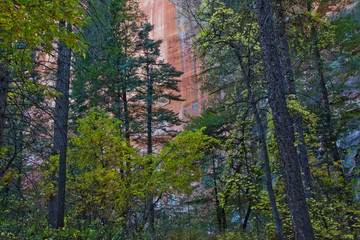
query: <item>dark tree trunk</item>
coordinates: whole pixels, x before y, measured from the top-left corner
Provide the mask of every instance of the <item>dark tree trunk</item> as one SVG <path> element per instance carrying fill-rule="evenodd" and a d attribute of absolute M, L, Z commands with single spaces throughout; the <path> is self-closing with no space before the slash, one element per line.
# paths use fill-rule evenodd
<path fill-rule="evenodd" d="M 123 100 L 124 114 L 125 132 L 125 137 L 129 142 L 130 140 L 130 113 L 128 107 L 127 89 L 128 81 L 127 70 L 125 67 L 124 72 L 124 76 L 125 86 L 123 86 L 122 91 L 123 97 L 122 95 Z M 128 57 L 127 35 L 128 33 L 126 23 L 124 23 L 125 29 L 125 44 L 124 42 L 125 50 L 125 59 L 129 58 Z M 125 4 L 125 8 L 127 3 L 127 1 Z"/>
<path fill-rule="evenodd" d="M 272 185 L 272 179 L 271 172 L 270 163 L 267 146 L 266 143 L 266 137 L 265 130 L 262 124 L 261 118 L 255 103 L 254 99 L 250 99 L 250 100 L 255 117 L 259 130 L 260 138 L 262 146 L 262 153 L 264 158 L 265 170 L 266 185 L 273 214 L 278 236 L 281 238 L 279 239 L 285 239 L 283 231 L 282 224 L 279 214 L 276 202 L 276 200 Z M 253 95 L 250 92 L 249 95 Z M 249 85 L 248 87 L 248 92 L 249 90 Z"/>
<path fill-rule="evenodd" d="M 217 178 L 218 180 L 217 174 L 215 160 L 214 156 L 212 156 L 212 160 L 214 177 L 214 185 L 215 203 L 216 213 L 217 217 L 219 232 L 221 233 L 225 232 L 227 225 L 226 221 L 226 217 L 224 208 L 220 205 L 220 202 L 218 197 L 218 193 Z"/>
<path fill-rule="evenodd" d="M 147 113 L 146 117 L 147 127 L 147 153 L 148 155 L 152 154 L 152 103 L 153 86 L 152 77 L 152 68 L 151 68 L 146 71 L 148 71 L 147 82 Z"/>
<path fill-rule="evenodd" d="M 245 217 L 242 227 L 244 232 L 245 230 L 246 232 L 246 229 L 250 215 L 251 211 L 252 204 L 251 200 L 248 205 L 248 206 Z"/>
<path fill-rule="evenodd" d="M 278 22 L 277 27 L 281 51 L 282 61 L 285 71 L 285 80 L 284 90 L 292 94 L 296 95 L 296 91 L 293 73 L 291 63 L 290 48 L 288 44 L 286 33 L 286 28 L 283 9 L 282 6 L 282 0 L 276 0 L 277 7 L 276 10 L 277 20 Z M 295 129 L 298 134 L 300 139 L 300 143 L 297 148 L 299 152 L 299 160 L 302 172 L 303 172 L 303 178 L 305 185 L 305 192 L 306 198 L 311 198 L 312 194 L 311 193 L 313 189 L 312 184 L 309 162 L 306 143 L 302 126 L 302 116 L 299 114 L 294 114 L 294 119 Z"/>
<path fill-rule="evenodd" d="M 65 198 L 66 174 L 66 162 L 67 140 L 68 117 L 69 107 L 69 95 L 70 73 L 70 68 L 71 50 L 61 41 L 58 48 L 57 72 L 56 75 L 56 91 L 62 94 L 56 99 L 54 125 L 55 125 L 54 134 L 54 154 L 59 154 L 58 190 L 56 200 L 54 196 L 52 201 L 56 201 L 56 210 L 50 208 L 50 214 L 56 214 L 50 217 L 50 223 L 52 227 L 59 228 L 65 227 L 64 226 Z M 59 26 L 61 27 L 65 27 L 65 23 L 60 21 Z M 71 31 L 71 26 L 68 24 L 68 30 Z M 51 202 L 51 207 L 55 206 L 54 202 Z"/>
<path fill-rule="evenodd" d="M 129 142 L 130 140 L 130 119 L 128 106 L 127 93 L 126 87 L 123 87 L 122 92 L 122 96 L 124 111 L 124 117 L 125 133 L 125 137 Z"/>
<path fill-rule="evenodd" d="M 153 86 L 152 71 L 152 67 L 147 67 L 147 113 L 146 117 L 147 127 L 147 155 L 151 155 L 153 151 L 152 146 L 152 110 Z M 149 229 L 152 236 L 154 237 L 155 231 L 155 215 L 154 208 L 153 197 L 152 194 L 149 198 L 148 202 L 149 210 Z M 152 162 L 149 163 L 152 164 Z"/>
<path fill-rule="evenodd" d="M 4 51 L 0 50 L 0 60 L 2 60 L 0 63 L 0 151 L 3 146 L 3 137 L 6 119 L 6 114 L 7 96 L 9 88 L 10 80 L 7 60 L 3 59 L 3 52 Z"/>
<path fill-rule="evenodd" d="M 221 207 L 220 209 L 220 213 L 222 220 L 222 226 L 225 233 L 226 228 L 227 230 L 227 226 L 226 213 L 224 207 Z M 226 196 L 225 198 L 225 205 L 226 203 Z"/>
<path fill-rule="evenodd" d="M 251 65 L 250 61 L 247 68 L 244 65 L 241 56 L 237 48 L 233 46 L 235 53 L 240 65 L 244 78 L 248 93 L 249 98 L 249 102 L 255 117 L 255 119 L 259 129 L 259 135 L 261 143 L 262 148 L 262 152 L 264 160 L 265 170 L 265 178 L 266 186 L 271 206 L 277 233 L 280 239 L 285 239 L 284 236 L 281 219 L 280 219 L 275 196 L 272 184 L 272 178 L 271 173 L 270 162 L 266 142 L 266 135 L 256 104 L 253 94 L 250 81 L 251 75 Z"/>
<path fill-rule="evenodd" d="M 285 80 L 281 68 L 280 56 L 278 47 L 278 43 L 274 28 L 273 14 L 270 0 L 257 0 L 257 6 L 259 30 L 260 40 L 262 49 L 268 88 L 268 100 L 272 111 L 275 133 L 275 137 L 278 145 L 279 155 L 285 186 L 292 221 L 292 225 L 295 239 L 300 240 L 311 240 L 315 238 L 308 211 L 306 201 L 296 149 L 294 145 L 295 139 L 294 133 L 292 127 L 293 124 L 286 105 L 285 93 L 283 88 Z"/>

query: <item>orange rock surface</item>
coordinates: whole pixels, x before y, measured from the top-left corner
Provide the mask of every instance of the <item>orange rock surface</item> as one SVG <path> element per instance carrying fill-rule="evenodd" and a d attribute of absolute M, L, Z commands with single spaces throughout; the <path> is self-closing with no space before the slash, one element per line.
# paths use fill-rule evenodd
<path fill-rule="evenodd" d="M 150 23 L 154 25 L 154 29 L 151 38 L 156 40 L 160 39 L 164 40 L 161 46 L 161 55 L 164 60 L 172 65 L 178 70 L 184 72 L 179 83 L 180 93 L 182 97 L 185 101 L 179 102 L 170 102 L 168 107 L 178 113 L 181 119 L 186 120 L 186 115 L 198 115 L 202 110 L 205 99 L 200 89 L 200 84 L 194 81 L 199 72 L 199 64 L 196 59 L 192 54 L 191 47 L 188 30 L 188 26 L 182 26 L 177 23 L 176 14 L 176 6 L 168 0 L 140 0 L 140 7 L 147 16 Z"/>

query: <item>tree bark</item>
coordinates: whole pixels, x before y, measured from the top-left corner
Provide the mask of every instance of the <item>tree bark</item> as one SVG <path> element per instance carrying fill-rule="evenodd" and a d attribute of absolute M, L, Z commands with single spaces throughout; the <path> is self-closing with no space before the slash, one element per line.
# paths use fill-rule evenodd
<path fill-rule="evenodd" d="M 0 63 L 0 151 L 3 146 L 3 137 L 5 127 L 6 117 L 7 96 L 9 88 L 10 82 L 10 80 L 8 68 L 8 64 L 7 60 L 3 58 L 3 50 L 0 50 L 0 60 L 2 60 Z"/>
<path fill-rule="evenodd" d="M 123 87 L 122 89 L 123 99 L 124 114 L 125 130 L 125 137 L 130 143 L 130 115 L 128 107 L 127 88 L 128 83 L 127 68 L 125 68 L 124 71 L 124 80 L 126 83 Z M 125 40 L 124 44 L 125 50 L 125 59 L 129 58 L 128 57 L 128 48 L 127 44 L 128 38 L 128 33 L 127 29 L 126 22 L 124 23 L 125 29 Z M 127 3 L 127 1 L 125 4 L 125 8 Z"/>
<path fill-rule="evenodd" d="M 292 72 L 291 61 L 290 48 L 288 44 L 286 33 L 286 27 L 284 18 L 284 14 L 282 6 L 282 0 L 276 0 L 277 7 L 276 8 L 277 21 L 278 21 L 277 27 L 281 51 L 282 61 L 284 68 L 286 72 L 285 77 L 285 82 L 284 89 L 290 93 L 296 95 L 296 91 L 293 70 Z M 305 194 L 307 199 L 311 198 L 313 189 L 311 176 L 308 156 L 304 133 L 302 126 L 302 116 L 299 114 L 294 114 L 294 121 L 295 131 L 299 134 L 300 143 L 297 147 L 299 154 L 299 160 L 301 168 L 303 174 L 303 178 L 305 185 Z"/>
<path fill-rule="evenodd" d="M 151 68 L 146 71 L 148 71 L 147 78 L 147 114 L 146 118 L 147 126 L 147 153 L 149 156 L 152 152 L 152 97 L 153 91 L 152 72 L 152 68 Z"/>
<path fill-rule="evenodd" d="M 272 111 L 275 133 L 279 152 L 279 156 L 291 216 L 294 238 L 298 240 L 311 240 L 315 238 L 308 211 L 302 181 L 299 163 L 295 146 L 294 147 L 295 137 L 292 127 L 293 123 L 286 105 L 285 93 L 283 88 L 285 80 L 281 68 L 280 55 L 278 47 L 278 43 L 274 28 L 273 14 L 270 0 L 257 0 L 257 7 L 259 30 L 260 40 L 265 68 L 268 91 L 268 100 Z"/>
<path fill-rule="evenodd" d="M 125 87 L 123 90 L 123 101 L 124 113 L 125 131 L 125 137 L 129 142 L 130 140 L 130 119 L 128 106 L 127 93 Z"/>
<path fill-rule="evenodd" d="M 68 119 L 69 105 L 69 96 L 70 74 L 70 68 L 71 50 L 61 41 L 58 48 L 57 72 L 56 75 L 56 91 L 61 94 L 56 100 L 54 124 L 55 125 L 54 134 L 54 145 L 53 154 L 59 154 L 58 190 L 56 199 L 56 210 L 50 213 L 56 215 L 50 216 L 51 226 L 55 228 L 60 228 L 64 227 L 65 198 L 66 176 L 66 162 L 67 140 Z M 65 22 L 60 22 L 58 27 L 65 27 Z M 68 24 L 68 31 L 71 31 L 71 26 Z M 54 197 L 51 201 L 55 201 Z M 55 204 L 51 203 L 53 207 Z"/>
<path fill-rule="evenodd" d="M 147 67 L 147 114 L 146 118 L 147 126 L 147 155 L 151 155 L 153 151 L 152 146 L 152 110 L 153 86 L 152 71 L 153 71 L 152 67 Z M 155 215 L 154 208 L 153 197 L 152 194 L 149 198 L 148 202 L 149 210 L 149 227 L 150 233 L 154 238 L 155 230 Z M 152 161 L 149 163 L 152 164 Z"/>

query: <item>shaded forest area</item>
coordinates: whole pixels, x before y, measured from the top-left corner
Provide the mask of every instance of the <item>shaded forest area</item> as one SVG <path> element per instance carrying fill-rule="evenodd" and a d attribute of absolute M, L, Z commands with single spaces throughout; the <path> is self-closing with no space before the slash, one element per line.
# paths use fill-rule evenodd
<path fill-rule="evenodd" d="M 152 25 L 148 23 L 136 0 L 31 0 L 2 0 L 0 5 L 0 234 L 2 239 L 213 239 L 225 240 L 246 239 L 294 239 L 298 240 L 325 239 L 360 239 L 360 146 L 360 33 L 360 6 L 356 0 L 255 0 L 226 0 L 180 1 L 196 26 L 197 35 L 192 39 L 192 53 L 201 63 L 201 73 L 194 81 L 200 82 L 207 99 L 204 112 L 199 116 L 187 116 L 186 121 L 168 107 L 168 103 L 183 101 L 178 86 L 182 73 L 162 59 L 160 49 L 162 39 L 151 39 Z"/>

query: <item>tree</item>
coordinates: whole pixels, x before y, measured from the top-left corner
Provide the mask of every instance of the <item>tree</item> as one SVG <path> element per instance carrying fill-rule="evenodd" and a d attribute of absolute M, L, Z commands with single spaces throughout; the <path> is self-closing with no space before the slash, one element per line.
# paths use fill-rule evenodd
<path fill-rule="evenodd" d="M 279 237 L 284 238 L 281 221 L 278 211 L 272 184 L 272 180 L 269 157 L 269 153 L 267 148 L 266 131 L 263 125 L 257 104 L 255 84 L 256 72 L 255 62 L 257 62 L 256 55 L 256 50 L 258 43 L 256 39 L 257 30 L 254 26 L 254 13 L 248 5 L 237 6 L 241 9 L 237 12 L 222 3 L 216 1 L 216 5 L 211 5 L 210 17 L 208 18 L 209 25 L 203 27 L 197 41 L 200 52 L 209 55 L 210 50 L 217 47 L 222 50 L 214 51 L 216 55 L 215 61 L 217 65 L 219 60 L 219 52 L 225 55 L 228 63 L 229 54 L 233 55 L 237 65 L 239 66 L 239 73 L 234 73 L 240 75 L 243 85 L 237 84 L 235 92 L 229 94 L 235 94 L 235 102 L 246 101 L 253 114 L 256 121 L 259 138 L 261 143 L 262 155 L 265 167 L 265 176 L 266 186 L 268 193 L 275 223 Z M 240 96 L 243 88 L 246 89 L 246 100 L 240 100 Z M 244 15 L 248 16 L 249 20 L 247 24 L 241 24 L 241 21 L 244 21 Z M 209 15 L 207 8 L 202 11 Z M 235 114 L 247 114 L 239 111 Z M 237 75 L 235 80 L 239 81 Z M 234 128 L 234 132 L 238 131 Z M 228 19 L 225 21 L 222 19 Z M 231 28 L 228 27 L 230 24 Z M 230 87 L 226 85 L 225 87 Z"/>
<path fill-rule="evenodd" d="M 296 94 L 297 92 L 295 86 L 294 74 L 293 73 L 291 61 L 290 48 L 287 39 L 284 11 L 282 1 L 278 0 L 276 2 L 277 29 L 280 49 L 281 49 L 281 53 L 282 65 L 284 66 L 285 78 L 284 87 L 284 91 L 294 95 L 296 100 Z M 302 116 L 299 114 L 294 114 L 293 119 L 295 126 L 295 130 L 299 137 L 301 143 L 297 147 L 299 154 L 299 160 L 303 176 L 305 187 L 305 193 L 307 198 L 310 198 L 312 194 L 311 193 L 313 190 L 312 181 L 310 172 L 309 159 L 307 151 L 307 147 L 305 142 L 304 131 L 302 125 Z"/>
<path fill-rule="evenodd" d="M 56 91 L 61 94 L 56 100 L 55 107 L 54 128 L 54 140 L 53 153 L 54 155 L 59 154 L 59 163 L 58 186 L 57 196 L 51 196 L 50 201 L 49 222 L 53 228 L 60 228 L 64 227 L 65 199 L 66 173 L 66 158 L 68 137 L 67 139 L 68 127 L 69 101 L 70 71 L 71 51 L 63 42 L 59 42 L 56 80 Z M 66 23 L 61 21 L 58 26 L 61 28 L 66 28 Z M 68 22 L 68 31 L 71 31 L 71 26 Z"/>
<path fill-rule="evenodd" d="M 76 25 L 81 28 L 82 22 L 82 11 L 81 7 L 77 1 L 53 1 L 49 2 L 37 1 L 13 1 L 11 0 L 0 3 L 1 16 L 0 14 L 1 62 L 2 66 L 1 90 L 3 94 L 0 100 L 1 111 L 0 122 L 0 138 L 4 132 L 6 103 L 8 96 L 10 80 L 18 84 L 23 84 L 25 89 L 41 89 L 32 78 L 28 79 L 24 76 L 30 76 L 22 73 L 26 72 L 30 73 L 34 71 L 33 56 L 35 50 L 44 52 L 50 54 L 53 49 L 53 44 L 59 41 L 77 50 L 81 50 L 81 37 L 69 31 L 64 27 L 58 26 L 58 23 L 68 21 L 70 25 Z M 50 88 L 41 88 L 47 92 L 51 92 Z M 8 78 L 11 71 L 13 78 Z M 65 171 L 61 165 L 61 172 Z M 62 70 L 58 70 L 58 75 L 60 74 Z M 65 181 L 60 181 L 61 185 Z M 50 218 L 55 218 L 53 214 Z M 62 157 L 64 152 L 62 148 Z M 54 135 L 57 139 L 57 134 Z M 59 214 L 60 219 L 62 214 Z M 55 212 L 55 205 L 53 209 Z M 63 225 L 63 223 L 58 224 Z"/>
<path fill-rule="evenodd" d="M 277 39 L 274 28 L 274 24 L 272 12 L 271 2 L 267 0 L 257 0 L 257 8 L 259 29 L 260 41 L 263 54 L 268 90 L 268 100 L 272 111 L 275 131 L 275 135 L 278 144 L 279 154 L 288 200 L 290 212 L 292 219 L 294 235 L 295 239 L 315 239 L 314 233 L 307 208 L 304 191 L 302 183 L 300 169 L 295 146 L 294 147 L 295 137 L 292 128 L 292 121 L 290 115 L 286 106 L 286 102 L 283 84 L 285 80 L 281 68 L 280 57 Z"/>
<path fill-rule="evenodd" d="M 0 151 L 2 151 L 1 149 L 3 146 L 3 136 L 6 118 L 6 111 L 7 98 L 10 81 L 9 71 L 8 66 L 7 60 L 2 57 L 3 56 L 2 52 L 4 51 L 0 50 L 0 60 L 1 58 L 0 67 Z"/>
<path fill-rule="evenodd" d="M 120 228 L 124 219 L 131 208 L 136 206 L 133 202 L 139 200 L 146 190 L 148 177 L 145 159 L 139 154 L 137 149 L 128 146 L 127 141 L 122 140 L 123 136 L 121 129 L 121 121 L 116 118 L 112 118 L 102 110 L 94 109 L 86 114 L 83 119 L 78 119 L 78 127 L 76 135 L 72 137 L 70 141 L 69 160 L 69 191 L 71 198 L 68 200 L 74 205 L 71 210 L 72 216 L 76 222 L 85 219 L 87 225 L 95 224 L 98 228 L 103 227 L 106 229 L 104 234 L 109 238 L 114 237 L 113 229 Z M 101 222 L 96 224 L 97 218 Z M 82 229 L 86 229 L 85 225 Z"/>
<path fill-rule="evenodd" d="M 142 69 L 140 78 L 142 83 L 136 90 L 137 94 L 135 98 L 140 102 L 137 106 L 138 108 L 136 115 L 138 119 L 143 119 L 139 123 L 146 123 L 146 133 L 147 153 L 150 157 L 153 152 L 153 133 L 154 129 L 159 130 L 168 131 L 170 126 L 175 124 L 179 124 L 180 120 L 173 111 L 161 106 L 159 101 L 179 101 L 181 100 L 179 95 L 175 95 L 175 93 L 180 91 L 177 85 L 180 80 L 176 79 L 182 74 L 169 64 L 159 61 L 161 40 L 154 41 L 148 37 L 153 28 L 153 26 L 149 24 L 145 24 L 142 29 L 138 32 L 138 41 L 136 41 L 136 48 L 140 54 L 138 61 Z M 155 231 L 154 227 L 155 222 L 153 197 L 150 195 L 149 202 L 149 213 L 150 231 L 153 235 Z"/>
<path fill-rule="evenodd" d="M 136 114 L 137 118 L 143 119 L 144 122 L 147 127 L 147 136 L 148 152 L 149 155 L 152 151 L 150 135 L 155 129 L 160 129 L 166 132 L 173 125 L 178 125 L 180 122 L 178 117 L 173 111 L 166 108 L 166 105 L 172 101 L 181 101 L 180 95 L 175 94 L 179 91 L 178 84 L 180 80 L 176 79 L 181 76 L 181 72 L 177 71 L 174 67 L 169 64 L 159 60 L 160 54 L 160 49 L 161 40 L 154 41 L 148 37 L 153 28 L 153 26 L 149 24 L 145 24 L 142 29 L 138 33 L 138 39 L 135 44 L 139 54 L 139 56 L 137 60 L 141 67 L 140 79 L 142 83 L 136 89 L 136 100 L 141 101 L 138 105 L 138 111 Z"/>
<path fill-rule="evenodd" d="M 33 71 L 32 57 L 35 48 L 49 54 L 53 48 L 53 45 L 58 39 L 63 41 L 69 46 L 77 50 L 81 49 L 81 44 L 79 44 L 80 36 L 76 34 L 72 33 L 58 27 L 58 22 L 66 20 L 80 28 L 82 24 L 82 10 L 76 1 L 68 0 L 62 1 L 58 0 L 45 3 L 39 0 L 29 2 L 24 0 L 18 1 L 9 0 L 0 3 L 0 41 L 1 56 L 1 89 L 2 93 L 0 101 L 0 137 L 2 137 L 6 120 L 5 113 L 8 89 L 11 81 L 9 76 L 10 72 L 17 73 L 17 81 L 31 86 L 31 81 L 25 81 L 20 73 L 26 70 Z"/>
<path fill-rule="evenodd" d="M 69 207 L 67 211 L 68 220 L 68 227 L 79 230 L 85 233 L 90 229 L 109 238 L 117 237 L 129 238 L 142 232 L 146 222 L 147 214 L 143 212 L 143 206 L 148 200 L 148 193 L 151 192 L 157 202 L 165 196 L 172 194 L 192 193 L 193 187 L 191 183 L 198 181 L 203 172 L 197 167 L 199 160 L 218 142 L 202 133 L 204 129 L 192 131 L 185 131 L 170 141 L 156 154 L 150 156 L 141 156 L 140 151 L 128 145 L 127 141 L 123 140 L 122 123 L 117 119 L 112 117 L 103 110 L 94 109 L 85 113 L 85 117 L 78 120 L 78 128 L 76 133 L 71 137 L 68 154 L 68 197 Z M 44 185 L 43 190 L 46 195 L 51 192 L 51 172 L 47 170 L 44 174 Z M 52 163 L 57 165 L 57 160 Z"/>
<path fill-rule="evenodd" d="M 118 119 L 122 120 L 125 137 L 129 139 L 131 134 L 131 126 L 134 120 L 133 115 L 134 100 L 130 94 L 139 84 L 137 73 L 139 66 L 136 60 L 136 51 L 134 47 L 134 43 L 138 29 L 138 25 L 142 20 L 142 13 L 138 10 L 137 1 L 111 0 L 105 1 L 88 1 L 89 9 L 88 13 L 89 23 L 82 28 L 81 31 L 88 43 L 88 47 L 85 52 L 85 58 L 80 54 L 75 55 L 74 66 L 74 79 L 72 82 L 72 97 L 77 104 L 72 105 L 72 118 L 75 119 L 82 116 L 85 111 L 97 106 L 101 106 L 108 111 L 113 113 Z"/>

